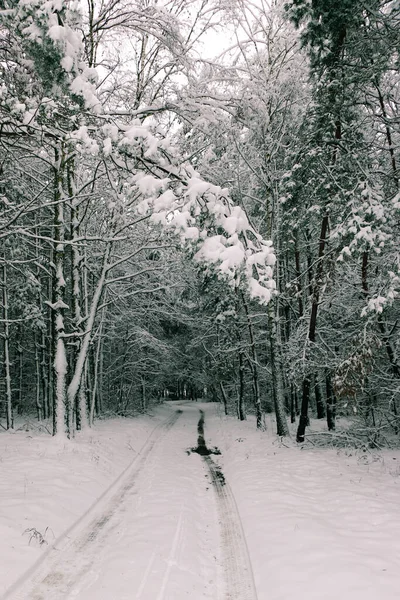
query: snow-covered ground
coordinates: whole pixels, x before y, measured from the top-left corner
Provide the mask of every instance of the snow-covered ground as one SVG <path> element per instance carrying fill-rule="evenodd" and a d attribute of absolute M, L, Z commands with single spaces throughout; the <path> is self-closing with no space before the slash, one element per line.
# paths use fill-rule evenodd
<path fill-rule="evenodd" d="M 243 423 L 221 414 L 220 407 L 214 404 L 172 403 L 157 408 L 152 415 L 98 422 L 94 430 L 77 436 L 75 440 L 58 443 L 45 432 L 30 428 L 12 433 L 0 432 L 0 597 L 13 598 L 100 600 L 221 600 L 226 598 L 222 519 L 205 460 L 187 449 L 196 446 L 199 409 L 205 411 L 205 436 L 208 447 L 218 446 L 222 454 L 211 458 L 220 466 L 234 496 L 245 535 L 259 600 L 338 600 L 393 600 L 399 598 L 400 572 L 400 451 L 366 453 L 297 447 L 294 442 L 277 440 L 270 425 L 268 433 L 256 432 L 253 418 Z M 19 579 L 23 586 L 13 586 Z M 169 419 L 169 427 L 162 426 Z"/>
<path fill-rule="evenodd" d="M 301 600 L 394 600 L 400 598 L 400 451 L 366 453 L 341 450 L 300 448 L 286 441 L 282 443 L 274 436 L 255 431 L 253 419 L 243 423 L 224 418 L 209 421 L 209 433 L 213 440 L 217 440 L 222 453 L 220 462 L 234 492 L 246 535 L 255 577 L 259 600 L 288 600 L 294 598 Z"/>

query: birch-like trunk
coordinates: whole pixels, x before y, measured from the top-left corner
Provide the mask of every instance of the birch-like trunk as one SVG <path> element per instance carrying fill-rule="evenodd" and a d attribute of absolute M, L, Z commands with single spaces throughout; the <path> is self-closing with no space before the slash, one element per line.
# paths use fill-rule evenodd
<path fill-rule="evenodd" d="M 66 394 L 66 385 L 67 363 L 64 336 L 65 331 L 64 316 L 65 309 L 69 307 L 64 302 L 64 296 L 66 283 L 64 277 L 65 244 L 64 197 L 62 186 L 63 152 L 55 151 L 54 179 L 55 212 L 54 225 L 54 265 L 55 271 L 53 287 L 55 301 L 52 305 L 53 310 L 55 341 L 54 367 L 55 389 L 53 400 L 53 434 L 61 437 L 65 435 L 65 421 L 67 401 Z"/>
<path fill-rule="evenodd" d="M 94 421 L 94 414 L 96 406 L 96 399 L 98 395 L 100 389 L 99 382 L 99 376 L 101 376 L 101 362 L 102 340 L 102 336 L 105 314 L 105 307 L 101 313 L 101 320 L 98 333 L 98 337 L 95 357 L 93 389 L 92 389 L 90 405 L 89 418 L 89 426 L 92 426 Z"/>
<path fill-rule="evenodd" d="M 90 306 L 88 317 L 85 323 L 85 331 L 82 337 L 73 375 L 67 391 L 68 400 L 71 405 L 74 405 L 78 392 L 84 368 L 85 363 L 87 359 L 89 346 L 100 300 L 106 283 L 106 278 L 109 268 L 109 259 L 111 251 L 112 242 L 108 242 L 104 251 L 102 268 L 100 276 L 98 280 Z"/>
<path fill-rule="evenodd" d="M 82 341 L 81 337 L 83 333 L 82 322 L 82 309 L 81 305 L 82 293 L 82 279 L 81 272 L 83 263 L 83 259 L 77 241 L 80 235 L 79 199 L 77 198 L 74 179 L 75 175 L 74 171 L 75 165 L 74 161 L 72 157 L 68 163 L 67 172 L 67 180 L 68 192 L 71 208 L 71 235 L 72 271 L 71 275 L 72 283 L 72 293 L 71 304 L 74 328 L 77 335 L 73 348 L 72 359 L 73 364 L 72 368 L 74 371 L 77 361 Z M 77 385 L 78 389 L 74 399 L 69 398 L 68 402 L 75 410 L 77 430 L 85 429 L 89 424 L 85 386 L 86 382 L 85 377 L 85 368 Z"/>
<path fill-rule="evenodd" d="M 54 355 L 56 347 L 54 314 L 51 312 L 49 320 L 48 319 L 47 346 L 48 357 L 47 364 L 43 358 L 45 364 L 44 368 L 46 371 L 45 376 L 48 383 L 48 406 L 49 412 L 48 416 L 53 418 L 53 432 L 54 430 L 54 416 L 53 411 L 55 403 L 54 365 Z M 55 276 L 53 276 L 48 278 L 48 285 L 47 296 L 53 305 L 55 303 L 54 288 L 54 282 Z M 49 260 L 50 264 L 54 264 L 54 248 L 51 248 Z M 44 337 L 42 342 L 45 342 Z"/>

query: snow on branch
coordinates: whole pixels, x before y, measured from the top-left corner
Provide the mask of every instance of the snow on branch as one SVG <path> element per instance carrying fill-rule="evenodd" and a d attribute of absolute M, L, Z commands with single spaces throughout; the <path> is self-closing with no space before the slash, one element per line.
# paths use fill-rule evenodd
<path fill-rule="evenodd" d="M 81 16 L 78 2 L 65 2 L 61 0 L 26 0 L 22 2 L 14 3 L 11 9 L 1 11 L 1 17 L 9 22 L 22 36 L 24 47 L 29 48 L 29 52 L 33 57 L 41 55 L 40 61 L 46 61 L 46 57 L 51 55 L 51 68 L 44 69 L 47 77 L 57 77 L 54 61 L 58 61 L 60 71 L 64 73 L 66 82 L 71 92 L 76 95 L 82 97 L 86 108 L 97 114 L 101 112 L 102 108 L 96 93 L 96 84 L 98 77 L 96 70 L 87 66 L 82 60 L 84 49 L 80 28 Z M 53 50 L 50 49 L 49 44 L 53 46 Z"/>
<path fill-rule="evenodd" d="M 272 242 L 263 240 L 250 224 L 244 211 L 233 203 L 227 190 L 206 181 L 188 165 L 181 165 L 179 155 L 152 118 L 117 121 L 103 113 L 100 118 L 101 107 L 95 88 L 97 73 L 82 62 L 84 50 L 79 24 L 81 18 L 76 3 L 66 3 L 59 0 L 25 0 L 12 6 L 6 18 L 13 20 L 34 60 L 41 61 L 38 73 L 46 73 L 47 55 L 58 74 L 50 74 L 51 81 L 47 83 L 57 105 L 57 90 L 60 86 L 68 92 L 73 101 L 75 95 L 83 98 L 86 112 L 82 112 L 79 119 L 70 121 L 70 131 L 60 134 L 70 147 L 90 160 L 94 157 L 113 162 L 113 167 L 132 174 L 121 196 L 135 196 L 138 214 L 150 217 L 151 221 L 178 235 L 183 245 L 190 245 L 196 261 L 215 267 L 219 275 L 225 278 L 233 285 L 240 284 L 246 287 L 251 297 L 265 305 L 276 291 L 272 271 L 275 260 Z M 33 125 L 32 108 L 20 105 L 21 119 L 29 118 L 29 124 Z"/>
<path fill-rule="evenodd" d="M 246 214 L 240 206 L 235 206 L 229 196 L 228 190 L 203 180 L 190 166 L 183 166 L 179 173 L 180 183 L 177 187 L 169 178 L 159 179 L 153 175 L 143 174 L 135 177 L 133 182 L 144 197 L 137 209 L 139 213 L 150 213 L 152 222 L 161 224 L 166 230 L 172 231 L 180 237 L 182 245 L 189 245 L 195 250 L 194 257 L 196 261 L 216 268 L 219 275 L 227 280 L 233 285 L 240 283 L 244 284 L 251 297 L 266 305 L 276 292 L 272 269 L 276 260 L 272 242 L 264 240 L 250 225 Z"/>
<path fill-rule="evenodd" d="M 331 239 L 340 239 L 346 242 L 341 249 L 337 260 L 341 262 L 354 255 L 356 256 L 362 253 L 380 255 L 384 249 L 392 249 L 392 254 L 397 255 L 397 240 L 390 225 L 398 219 L 399 202 L 400 194 L 396 194 L 390 202 L 386 201 L 384 191 L 371 184 L 367 181 L 360 181 L 348 198 L 346 209 L 346 218 L 341 221 L 332 232 Z M 400 281 L 399 260 L 395 258 L 392 265 L 388 261 L 384 286 L 375 294 L 366 296 L 367 302 L 361 313 L 362 317 L 371 314 L 381 314 L 385 308 L 392 305 L 395 299 L 399 297 Z"/>
<path fill-rule="evenodd" d="M 131 203 L 132 198 L 136 199 L 136 214 L 142 217 L 148 217 L 152 223 L 161 225 L 165 230 L 172 232 L 180 238 L 182 246 L 190 246 L 196 261 L 215 268 L 220 277 L 224 278 L 232 285 L 240 284 L 246 288 L 251 297 L 266 305 L 277 292 L 273 276 L 273 267 L 276 261 L 272 242 L 263 239 L 250 224 L 244 210 L 239 206 L 235 206 L 226 189 L 206 181 L 188 164 L 179 164 L 179 154 L 152 117 L 141 121 L 135 118 L 130 124 L 113 121 L 104 124 L 105 115 L 102 115 L 102 125 L 93 132 L 83 125 L 67 137 L 80 152 L 89 156 L 102 155 L 105 160 L 111 159 L 117 168 L 130 172 L 131 176 L 126 181 L 122 195 Z"/>

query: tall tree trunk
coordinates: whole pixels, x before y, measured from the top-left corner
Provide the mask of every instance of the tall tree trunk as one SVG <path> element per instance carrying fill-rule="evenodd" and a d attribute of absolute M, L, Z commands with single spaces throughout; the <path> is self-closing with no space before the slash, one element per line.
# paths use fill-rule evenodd
<path fill-rule="evenodd" d="M 253 325 L 251 321 L 248 306 L 243 293 L 242 295 L 242 301 L 245 312 L 250 341 L 251 361 L 251 368 L 253 379 L 254 401 L 257 429 L 263 429 L 263 424 L 261 402 L 260 395 L 258 373 L 258 360 L 255 341 Z"/>
<path fill-rule="evenodd" d="M 45 333 L 42 326 L 39 331 L 34 334 L 36 369 L 37 385 L 36 400 L 38 420 L 47 419 L 49 415 L 48 382 L 46 370 L 46 342 Z M 42 278 L 39 266 L 40 262 L 41 250 L 39 243 L 39 231 L 38 222 L 39 214 L 35 214 L 35 255 L 37 263 L 36 278 L 40 283 Z M 36 298 L 38 311 L 41 312 L 43 303 L 42 294 L 42 285 L 39 286 Z"/>
<path fill-rule="evenodd" d="M 91 399 L 93 395 L 94 384 L 95 378 L 95 367 L 94 362 L 95 358 L 93 340 L 91 341 L 88 352 L 88 356 L 85 365 L 84 374 L 83 376 L 86 382 L 84 389 L 86 390 L 85 399 L 86 405 L 89 412 L 90 412 L 91 403 Z"/>
<path fill-rule="evenodd" d="M 103 386 L 104 364 L 104 347 L 103 338 L 101 338 L 98 343 L 99 345 L 99 362 L 98 369 L 96 373 L 96 384 L 97 388 L 96 399 L 96 405 L 95 409 L 97 415 L 101 414 L 103 407 Z"/>
<path fill-rule="evenodd" d="M 64 337 L 65 330 L 64 313 L 67 306 L 64 300 L 64 296 L 66 283 L 64 277 L 65 242 L 64 195 L 62 187 L 62 170 L 64 166 L 64 160 L 63 151 L 55 150 L 54 179 L 55 214 L 54 223 L 54 263 L 55 269 L 53 286 L 55 301 L 52 306 L 53 310 L 55 338 L 54 369 L 55 385 L 55 392 L 53 402 L 53 435 L 65 436 L 65 418 L 67 413 L 68 418 L 67 431 L 70 424 L 70 411 L 67 406 L 66 387 L 67 361 Z"/>
<path fill-rule="evenodd" d="M 98 336 L 94 364 L 93 387 L 91 396 L 89 416 L 89 425 L 92 426 L 94 421 L 94 414 L 96 405 L 96 401 L 98 397 L 101 386 L 101 382 L 99 381 L 99 377 L 101 377 L 101 365 L 100 361 L 102 348 L 102 334 L 104 321 L 105 311 L 104 307 L 101 313 L 101 320 L 98 332 Z"/>
<path fill-rule="evenodd" d="M 299 314 L 299 318 L 302 318 L 304 311 L 302 293 L 303 295 L 302 283 L 301 268 L 300 257 L 300 253 L 298 247 L 298 237 L 296 233 L 295 257 L 296 275 L 296 285 L 298 301 Z"/>
<path fill-rule="evenodd" d="M 361 277 L 362 289 L 366 299 L 368 299 L 369 294 L 368 279 L 368 269 L 369 257 L 369 253 L 367 250 L 363 252 L 362 259 Z"/>
<path fill-rule="evenodd" d="M 323 275 L 323 260 L 325 253 L 325 247 L 327 239 L 329 219 L 328 215 L 325 215 L 322 220 L 320 237 L 319 240 L 318 261 L 316 273 L 316 280 L 313 286 L 313 290 L 311 310 L 308 335 L 308 340 L 310 345 L 314 344 L 315 340 L 317 318 Z M 305 436 L 305 430 L 309 420 L 308 413 L 311 383 L 310 375 L 306 374 L 303 380 L 302 391 L 302 396 L 301 411 L 297 433 L 297 442 L 304 442 Z"/>
<path fill-rule="evenodd" d="M 83 259 L 78 241 L 80 234 L 79 200 L 76 195 L 75 178 L 75 162 L 72 156 L 67 164 L 67 181 L 69 201 L 71 209 L 71 248 L 72 258 L 71 263 L 72 271 L 71 275 L 72 285 L 72 292 L 71 299 L 73 323 L 77 336 L 74 342 L 72 357 L 73 365 L 72 370 L 74 372 L 83 334 L 81 298 L 82 298 L 82 281 L 81 272 L 83 263 Z M 87 412 L 86 392 L 85 388 L 86 380 L 83 375 L 78 384 L 78 391 L 75 397 L 75 402 L 76 426 L 77 430 L 85 429 L 89 424 Z"/>
<path fill-rule="evenodd" d="M 225 415 L 228 415 L 228 402 L 227 397 L 222 381 L 219 382 L 221 383 L 219 383 L 223 401 L 224 407 L 224 411 Z"/>
<path fill-rule="evenodd" d="M 296 397 L 295 390 L 293 382 L 290 387 L 290 407 L 291 423 L 295 423 L 296 421 Z"/>
<path fill-rule="evenodd" d="M 325 416 L 325 411 L 323 399 L 320 385 L 317 373 L 315 373 L 314 376 L 314 388 L 316 404 L 317 416 L 318 419 L 323 419 Z"/>
<path fill-rule="evenodd" d="M 43 415 L 45 419 L 48 419 L 50 415 L 49 402 L 49 393 L 48 395 L 49 388 L 49 384 L 47 376 L 46 353 L 46 344 L 45 335 L 43 331 L 41 332 L 40 351 L 40 366 L 41 384 L 43 404 Z"/>
<path fill-rule="evenodd" d="M 13 429 L 14 426 L 12 399 L 11 374 L 10 353 L 10 349 L 9 345 L 10 341 L 9 311 L 7 281 L 7 270 L 5 262 L 2 269 L 3 281 L 3 310 L 4 332 L 4 364 L 5 380 L 6 402 L 6 429 Z"/>
<path fill-rule="evenodd" d="M 331 376 L 329 372 L 326 372 L 326 385 L 327 407 L 327 422 L 329 431 L 335 431 L 336 411 L 336 399 L 333 388 Z"/>
<path fill-rule="evenodd" d="M 307 284 L 306 288 L 308 292 L 308 296 L 312 299 L 313 291 L 313 278 L 314 280 L 313 263 L 310 248 L 312 242 L 311 235 L 308 229 L 306 227 L 305 233 L 305 237 L 307 245 L 306 248 L 307 273 Z"/>
<path fill-rule="evenodd" d="M 378 94 L 379 102 L 381 110 L 385 128 L 387 142 L 389 151 L 394 183 L 396 188 L 399 189 L 400 186 L 399 181 L 399 176 L 397 172 L 397 166 L 395 152 L 395 147 L 393 143 L 392 135 L 390 127 L 387 113 L 383 96 L 379 84 L 379 82 L 376 78 L 375 84 Z"/>
<path fill-rule="evenodd" d="M 244 390 L 245 386 L 244 381 L 244 357 L 243 352 L 240 348 L 238 355 L 239 361 L 239 383 L 238 406 L 238 417 L 241 421 L 246 420 L 246 416 L 244 396 Z"/>
<path fill-rule="evenodd" d="M 23 390 L 24 392 L 23 385 L 24 380 L 23 367 L 23 358 L 22 335 L 22 330 L 19 326 L 17 346 L 16 350 L 18 369 L 18 401 L 17 405 L 20 412 L 23 407 Z"/>
<path fill-rule="evenodd" d="M 98 308 L 106 283 L 106 276 L 110 266 L 108 261 L 110 257 L 112 242 L 108 242 L 105 249 L 103 257 L 102 269 L 91 301 L 89 313 L 85 325 L 86 326 L 84 334 L 81 339 L 81 343 L 75 367 L 74 373 L 68 388 L 68 396 L 70 404 L 74 402 L 78 391 L 91 339 Z"/>
<path fill-rule="evenodd" d="M 53 433 L 54 431 L 54 416 L 55 394 L 54 371 L 54 352 L 56 347 L 55 326 L 52 310 L 48 321 L 48 342 L 46 345 L 48 354 L 47 371 L 46 376 L 48 384 L 48 395 L 49 417 L 52 417 L 53 425 Z M 48 278 L 48 297 L 53 305 L 55 304 L 54 283 L 54 274 Z M 54 264 L 54 249 L 50 248 L 50 255 L 49 259 L 50 265 Z"/>
<path fill-rule="evenodd" d="M 277 434 L 280 436 L 285 436 L 289 435 L 289 431 L 284 403 L 284 397 L 282 381 L 281 363 L 279 347 L 279 338 L 277 325 L 272 302 L 270 302 L 268 306 L 268 321 L 269 327 L 270 353 L 272 380 L 272 389 L 277 428 Z"/>
<path fill-rule="evenodd" d="M 298 442 L 304 442 L 305 436 L 305 430 L 309 423 L 308 409 L 309 405 L 311 383 L 311 379 L 310 375 L 306 375 L 303 379 L 302 386 L 302 399 L 300 413 L 299 423 L 297 433 L 297 438 L 296 438 Z"/>
<path fill-rule="evenodd" d="M 38 421 L 41 421 L 43 417 L 43 405 L 41 399 L 41 375 L 40 352 L 40 345 L 36 333 L 34 336 L 35 356 L 36 378 L 36 401 L 37 417 Z"/>

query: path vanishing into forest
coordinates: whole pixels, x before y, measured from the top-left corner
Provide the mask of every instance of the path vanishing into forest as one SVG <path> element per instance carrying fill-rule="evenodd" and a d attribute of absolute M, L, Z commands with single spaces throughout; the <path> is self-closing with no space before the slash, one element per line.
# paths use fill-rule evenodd
<path fill-rule="evenodd" d="M 153 430 L 133 461 L 88 512 L 55 542 L 32 569 L 15 583 L 2 600 L 199 600 L 258 600 L 242 525 L 232 491 L 218 464 L 218 450 L 206 446 L 207 408 L 204 404 L 201 411 L 194 403 L 171 403 L 171 414 Z"/>

